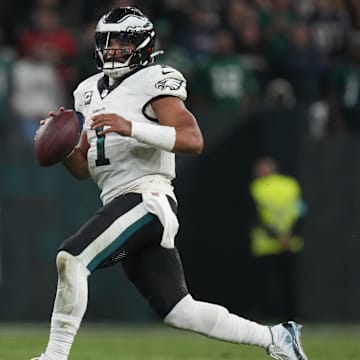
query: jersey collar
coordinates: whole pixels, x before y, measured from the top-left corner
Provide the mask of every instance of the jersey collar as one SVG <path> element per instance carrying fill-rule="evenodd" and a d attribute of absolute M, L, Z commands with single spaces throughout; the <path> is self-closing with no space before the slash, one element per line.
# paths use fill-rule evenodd
<path fill-rule="evenodd" d="M 109 86 L 109 78 L 106 74 L 98 80 L 97 86 L 101 99 L 103 99 L 116 88 L 126 79 L 135 73 L 145 68 L 145 66 L 139 66 L 141 67 L 137 67 L 121 77 L 115 80 L 113 84 Z"/>

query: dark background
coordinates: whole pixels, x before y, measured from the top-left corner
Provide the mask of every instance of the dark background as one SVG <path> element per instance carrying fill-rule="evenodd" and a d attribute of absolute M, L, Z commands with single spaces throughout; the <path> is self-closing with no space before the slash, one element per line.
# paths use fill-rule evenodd
<path fill-rule="evenodd" d="M 229 307 L 236 313 L 256 318 L 251 309 L 253 280 L 257 275 L 248 251 L 248 185 L 252 160 L 262 146 L 264 123 L 254 121 L 232 129 L 231 134 L 208 147 L 203 155 L 197 158 L 181 157 L 176 183 L 181 227 L 177 241 L 183 260 L 190 289 L 197 298 L 220 303 Z M 2 152 L 3 160 L 1 170 L 1 258 L 0 319 L 8 321 L 45 320 L 49 318 L 56 284 L 55 253 L 62 240 L 77 229 L 99 205 L 96 187 L 89 181 L 77 182 L 59 165 L 48 168 L 39 168 L 31 151 L 18 154 L 8 146 Z M 297 158 L 297 169 L 309 210 L 304 230 L 305 248 L 301 255 L 299 279 L 293 279 L 298 283 L 302 318 L 307 321 L 360 321 L 358 274 L 360 192 L 358 188 L 360 172 L 356 164 L 360 149 L 358 137 L 340 136 L 319 143 L 305 139 L 293 139 L 293 147 L 278 145 L 269 151 L 281 152 L 284 163 L 292 164 L 293 158 Z M 152 319 L 154 315 L 124 277 L 119 266 L 97 272 L 90 279 L 90 301 L 86 318 L 90 320 L 141 321 Z M 266 127 L 273 122 L 278 128 L 277 136 L 282 137 L 278 119 L 266 118 Z M 200 122 L 214 119 L 208 114 L 199 118 Z M 298 127 L 297 121 L 292 118 L 290 128 Z M 283 131 L 288 132 L 288 119 L 283 125 Z M 303 128 L 307 121 L 300 119 Z"/>
<path fill-rule="evenodd" d="M 205 138 L 205 152 L 199 157 L 178 155 L 176 191 L 179 202 L 180 231 L 177 240 L 190 289 L 196 298 L 223 304 L 236 313 L 257 320 L 261 320 L 253 308 L 255 280 L 259 275 L 249 252 L 249 214 L 250 202 L 248 190 L 253 162 L 260 155 L 266 154 L 275 158 L 284 173 L 298 177 L 308 209 L 304 230 L 305 247 L 300 256 L 298 277 L 293 280 L 298 284 L 301 320 L 309 322 L 360 322 L 359 252 L 360 248 L 360 168 L 359 164 L 360 136 L 356 113 L 332 112 L 332 106 L 341 100 L 340 95 L 332 96 L 330 82 L 338 61 L 351 59 L 346 46 L 359 32 L 357 1 L 334 1 L 336 20 L 339 13 L 347 25 L 343 46 L 326 55 L 326 69 L 310 78 L 317 80 L 322 92 L 310 99 L 302 93 L 296 93 L 296 103 L 286 107 L 281 99 L 270 106 L 265 102 L 266 88 L 272 79 L 285 78 L 294 89 L 301 75 L 293 77 L 266 54 L 262 54 L 269 65 L 266 77 L 259 79 L 261 85 L 253 107 L 216 108 L 208 98 L 198 103 L 199 92 L 193 72 L 189 74 L 189 97 L 187 104 L 197 117 Z M 89 180 L 77 182 L 59 165 L 41 169 L 36 163 L 32 142 L 21 138 L 21 122 L 11 104 L 11 87 L 0 106 L 0 321 L 47 321 L 50 317 L 56 286 L 55 252 L 63 240 L 79 228 L 100 205 L 97 187 Z M 72 75 L 66 85 L 67 105 L 71 107 L 71 94 L 75 85 L 86 72 L 78 60 L 83 54 L 90 72 L 96 72 L 92 57 L 92 48 L 89 54 L 84 49 L 84 29 L 106 9 L 126 1 L 17 1 L 0 1 L 0 31 L 4 37 L 0 44 L 0 61 L 5 50 L 14 54 L 9 66 L 26 57 L 19 45 L 23 33 L 34 28 L 32 12 L 40 6 L 54 7 L 60 16 L 63 27 L 71 32 L 79 45 L 79 53 L 61 65 L 68 65 Z M 93 321 L 123 321 L 140 322 L 154 320 L 154 315 L 124 276 L 119 265 L 95 273 L 90 279 L 89 306 L 85 319 Z M 227 27 L 225 6 L 229 1 L 180 1 L 175 9 L 165 1 L 132 2 L 143 7 L 154 20 L 165 19 L 174 23 L 177 36 L 170 45 L 181 45 L 190 51 L 187 60 L 200 63 L 190 45 L 195 24 L 189 20 L 199 6 L 212 16 L 221 14 L 218 26 Z M 314 132 L 315 122 L 310 110 L 317 101 L 325 104 L 331 113 L 320 132 Z M 287 15 L 295 15 L 295 5 L 302 2 L 288 0 Z M 261 35 L 266 42 L 259 49 L 266 49 L 269 34 L 265 27 Z M 270 12 L 274 18 L 283 11 L 274 7 Z M 310 27 L 314 19 L 309 15 L 304 20 Z M 253 9 L 256 2 L 242 1 Z M 214 37 L 207 32 L 208 40 Z"/>

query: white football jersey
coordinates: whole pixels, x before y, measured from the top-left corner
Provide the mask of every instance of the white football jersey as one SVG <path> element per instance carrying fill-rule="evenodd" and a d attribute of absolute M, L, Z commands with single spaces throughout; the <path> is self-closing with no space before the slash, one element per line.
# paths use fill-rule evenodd
<path fill-rule="evenodd" d="M 87 156 L 90 174 L 101 190 L 101 199 L 105 205 L 115 197 L 128 192 L 161 191 L 172 195 L 171 181 L 175 178 L 175 154 L 140 142 L 133 138 L 122 136 L 116 133 L 108 133 L 104 136 L 97 136 L 96 131 L 90 129 L 92 116 L 103 113 L 116 113 L 128 120 L 145 123 L 158 124 L 150 104 L 152 100 L 164 96 L 175 96 L 185 100 L 187 96 L 186 89 L 186 81 L 180 72 L 168 66 L 152 65 L 141 69 L 111 86 L 105 86 L 103 73 L 96 74 L 81 82 L 74 92 L 75 109 L 83 114 L 85 119 L 84 127 L 90 146 Z"/>

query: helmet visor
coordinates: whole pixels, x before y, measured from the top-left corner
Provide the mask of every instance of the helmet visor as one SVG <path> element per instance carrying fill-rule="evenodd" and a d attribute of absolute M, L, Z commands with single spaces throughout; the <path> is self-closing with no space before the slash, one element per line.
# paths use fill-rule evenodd
<path fill-rule="evenodd" d="M 136 48 L 140 45 L 144 38 L 144 33 L 118 32 L 98 32 L 95 37 L 95 41 L 97 49 L 104 50 L 109 48 L 116 43 L 120 46 L 125 46 L 131 44 Z"/>

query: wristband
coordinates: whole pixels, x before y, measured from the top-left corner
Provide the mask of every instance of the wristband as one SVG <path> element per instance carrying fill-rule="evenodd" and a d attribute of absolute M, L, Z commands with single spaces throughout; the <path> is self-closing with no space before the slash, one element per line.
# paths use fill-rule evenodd
<path fill-rule="evenodd" d="M 161 149 L 170 152 L 173 150 L 175 144 L 176 138 L 176 131 L 174 127 L 170 126 L 161 125 L 144 123 L 136 122 L 131 122 L 131 136 L 141 142 Z"/>

